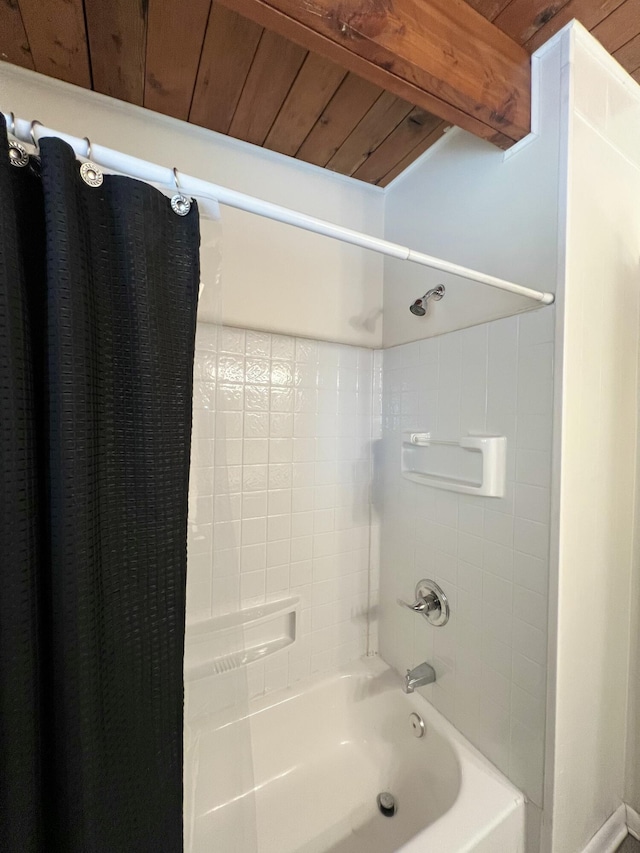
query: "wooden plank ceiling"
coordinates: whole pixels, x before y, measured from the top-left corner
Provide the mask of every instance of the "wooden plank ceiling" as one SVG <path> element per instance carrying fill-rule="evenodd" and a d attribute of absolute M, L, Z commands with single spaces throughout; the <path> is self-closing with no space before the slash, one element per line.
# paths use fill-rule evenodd
<path fill-rule="evenodd" d="M 0 0 L 0 59 L 259 145 L 370 183 L 385 186 L 446 132 L 447 123 L 331 62 L 209 0 Z M 640 83 L 640 0 L 466 0 L 474 8 L 529 51 L 534 51 L 572 18 L 580 20 Z"/>

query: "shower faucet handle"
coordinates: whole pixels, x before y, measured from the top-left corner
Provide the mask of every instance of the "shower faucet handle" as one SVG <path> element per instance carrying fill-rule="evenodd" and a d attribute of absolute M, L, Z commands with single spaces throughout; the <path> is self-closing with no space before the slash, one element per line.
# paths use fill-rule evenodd
<path fill-rule="evenodd" d="M 426 597 L 419 596 L 413 604 L 408 603 L 401 599 L 397 599 L 398 604 L 403 607 L 417 613 L 427 613 L 439 606 L 436 597 L 430 592 Z"/>
<path fill-rule="evenodd" d="M 435 627 L 445 626 L 449 618 L 450 612 L 447 596 L 440 586 L 431 579 L 423 579 L 416 584 L 415 595 L 415 602 L 411 604 L 400 599 L 396 599 L 399 605 L 414 612 L 422 615 Z"/>

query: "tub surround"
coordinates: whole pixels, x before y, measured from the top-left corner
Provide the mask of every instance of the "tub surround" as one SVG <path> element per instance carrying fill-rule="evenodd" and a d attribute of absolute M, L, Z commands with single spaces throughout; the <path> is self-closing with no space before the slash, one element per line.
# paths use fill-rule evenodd
<path fill-rule="evenodd" d="M 436 668 L 437 684 L 419 690 L 538 805 L 542 804 L 549 507 L 554 309 L 549 308 L 379 352 L 233 329 L 198 326 L 190 534 L 189 619 L 194 620 L 290 596 L 301 597 L 300 633 L 294 647 L 247 667 L 249 696 L 273 691 L 376 650 L 377 617 L 380 612 L 382 657 L 401 672 L 426 660 Z M 401 474 L 402 430 L 419 429 L 440 437 L 477 432 L 507 436 L 507 488 L 503 499 L 460 495 L 406 481 Z M 416 581 L 428 575 L 440 584 L 451 602 L 452 616 L 445 628 L 436 628 L 394 602 L 412 599 Z M 382 536 L 382 597 L 377 607 L 377 566 L 380 532 Z M 196 708 L 207 708 L 205 684 L 195 686 Z M 217 436 L 217 458 L 213 456 L 213 434 Z M 220 377 L 215 395 L 215 369 Z"/>
<path fill-rule="evenodd" d="M 384 351 L 382 440 L 375 456 L 378 462 L 375 492 L 382 521 L 380 632 L 380 654 L 399 671 L 427 660 L 436 667 L 437 683 L 420 691 L 538 805 L 542 804 L 546 675 L 546 638 L 553 375 L 554 309 L 549 308 Z M 458 495 L 403 479 L 400 466 L 402 431 L 416 429 L 444 439 L 474 432 L 507 436 L 507 484 L 505 498 Z M 415 583 L 422 577 L 433 577 L 451 601 L 451 616 L 445 627 L 432 627 L 424 618 L 396 605 L 396 599 L 412 600 Z"/>

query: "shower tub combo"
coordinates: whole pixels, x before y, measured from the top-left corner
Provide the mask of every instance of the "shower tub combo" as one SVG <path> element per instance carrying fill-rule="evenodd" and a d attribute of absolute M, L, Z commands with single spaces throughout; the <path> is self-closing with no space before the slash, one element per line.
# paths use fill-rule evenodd
<path fill-rule="evenodd" d="M 198 853 L 214 849 L 232 853 L 388 853 L 400 850 L 404 853 L 496 853 L 519 853 L 524 850 L 524 796 L 418 693 L 404 694 L 401 678 L 378 658 L 368 658 L 326 677 L 313 679 L 250 701 L 246 713 L 234 718 L 225 712 L 202 717 L 190 728 L 185 775 L 188 780 L 185 808 L 188 844 L 186 849 Z M 251 741 L 251 770 L 238 791 L 237 743 Z M 235 830 L 241 809 L 252 824 L 250 842 L 239 840 Z"/>

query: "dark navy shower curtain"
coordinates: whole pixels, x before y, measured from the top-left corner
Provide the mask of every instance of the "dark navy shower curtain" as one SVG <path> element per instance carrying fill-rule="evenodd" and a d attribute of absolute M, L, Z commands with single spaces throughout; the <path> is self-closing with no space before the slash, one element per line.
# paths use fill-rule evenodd
<path fill-rule="evenodd" d="M 59 139 L 42 139 L 40 157 L 21 167 L 10 164 L 4 121 L 0 127 L 0 824 L 1 853 L 175 853 L 182 850 L 183 659 L 186 563 L 186 529 L 194 340 L 199 273 L 199 224 L 195 204 L 186 216 L 175 215 L 167 198 L 144 183 L 109 175 L 99 187 L 84 183 L 72 149 Z"/>

